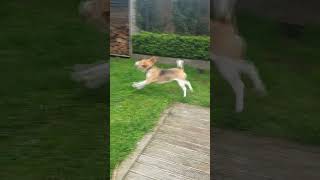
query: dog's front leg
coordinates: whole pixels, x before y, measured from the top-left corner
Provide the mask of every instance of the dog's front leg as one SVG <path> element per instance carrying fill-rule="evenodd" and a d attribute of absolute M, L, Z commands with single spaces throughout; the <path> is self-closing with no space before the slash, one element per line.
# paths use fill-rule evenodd
<path fill-rule="evenodd" d="M 137 89 L 141 89 L 145 87 L 148 83 L 147 80 L 143 80 L 145 81 L 135 82 L 133 83 L 132 86 L 133 87 Z"/>

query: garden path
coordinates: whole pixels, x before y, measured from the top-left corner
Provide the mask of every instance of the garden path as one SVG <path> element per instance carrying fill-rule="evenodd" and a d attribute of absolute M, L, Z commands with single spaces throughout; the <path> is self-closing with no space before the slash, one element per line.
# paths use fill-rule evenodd
<path fill-rule="evenodd" d="M 320 147 L 303 145 L 274 138 L 260 137 L 248 134 L 226 130 L 217 129 L 213 128 L 213 142 L 212 146 L 215 147 L 212 151 L 213 160 L 212 169 L 212 179 L 217 180 L 320 180 Z"/>
<path fill-rule="evenodd" d="M 155 180 L 153 179 L 182 180 L 194 179 L 201 180 L 210 180 L 210 109 L 198 106 L 183 104 L 175 104 L 163 113 L 159 123 L 153 131 L 145 136 L 143 140 L 139 144 L 135 152 L 114 171 L 112 179 L 117 180 Z"/>
<path fill-rule="evenodd" d="M 113 174 L 113 180 L 133 180 L 166 179 L 170 180 L 191 179 L 210 179 L 210 110 L 207 108 L 183 104 L 176 104 L 165 111 L 160 119 L 159 123 L 153 131 L 145 136 L 138 146 L 135 152 L 116 169 Z M 296 180 L 306 179 L 311 180 L 316 180 L 320 179 L 320 147 L 314 146 L 308 146 L 273 138 L 260 137 L 233 131 L 217 129 L 213 129 L 214 140 L 211 149 L 214 161 L 212 169 L 213 173 L 211 179 L 218 180 L 281 180 L 285 179 Z"/>

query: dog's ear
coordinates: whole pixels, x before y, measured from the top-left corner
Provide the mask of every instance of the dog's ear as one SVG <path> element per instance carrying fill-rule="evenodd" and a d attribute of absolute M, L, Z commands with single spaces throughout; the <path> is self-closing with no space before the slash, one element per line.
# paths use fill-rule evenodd
<path fill-rule="evenodd" d="M 150 58 L 150 61 L 154 63 L 157 62 L 158 58 L 159 57 L 153 56 Z"/>

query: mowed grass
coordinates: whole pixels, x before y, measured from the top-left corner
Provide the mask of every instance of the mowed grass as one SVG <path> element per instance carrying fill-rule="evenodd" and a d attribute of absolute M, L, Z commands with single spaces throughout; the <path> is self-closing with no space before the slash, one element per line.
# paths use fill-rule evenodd
<path fill-rule="evenodd" d="M 79 84 L 70 80 L 71 67 L 75 64 L 92 63 L 107 58 L 106 48 L 108 44 L 107 35 L 99 33 L 92 27 L 83 23 L 78 15 L 79 0 L 71 0 L 67 1 L 59 0 L 51 1 L 31 0 L 27 1 L 9 0 L 3 0 L 0 7 L 0 75 L 1 79 L 0 96 L 0 179 L 6 180 L 65 179 L 91 180 L 105 179 L 108 172 L 107 167 L 107 146 L 105 137 L 106 131 L 107 107 L 106 86 L 96 90 L 87 90 Z"/>
<path fill-rule="evenodd" d="M 245 93 L 245 111 L 239 114 L 233 113 L 234 107 L 234 95 L 229 86 L 221 77 L 218 72 L 213 71 L 214 92 L 213 94 L 214 98 L 213 103 L 215 108 L 211 115 L 214 117 L 213 126 L 248 131 L 257 135 L 272 136 L 284 138 L 304 143 L 313 144 L 320 144 L 320 113 L 319 109 L 320 91 L 320 48 L 319 44 L 320 38 L 320 26 L 307 25 L 303 36 L 297 40 L 288 39 L 282 35 L 278 25 L 273 21 L 266 19 L 258 18 L 248 15 L 240 15 L 238 20 L 239 30 L 246 40 L 248 47 L 248 58 L 255 63 L 267 88 L 269 95 L 264 98 L 260 98 L 253 92 L 251 83 L 245 78 L 247 86 Z"/>
<path fill-rule="evenodd" d="M 187 92 L 187 97 L 183 98 L 181 88 L 174 82 L 160 85 L 158 84 L 154 84 L 147 86 L 141 90 L 137 90 L 131 87 L 132 83 L 143 80 L 145 78 L 145 74 L 134 67 L 134 60 L 128 59 L 112 58 L 110 68 L 110 82 L 111 86 L 110 99 L 110 122 L 111 170 L 115 168 L 115 166 L 127 157 L 129 153 L 134 150 L 138 141 L 148 132 L 152 129 L 163 111 L 175 102 L 179 102 L 204 106 L 209 108 L 210 104 L 210 72 L 206 71 L 201 74 L 195 69 L 186 67 L 185 70 L 194 89 L 194 93 Z M 175 65 L 167 66 L 157 65 L 161 67 L 175 67 Z"/>

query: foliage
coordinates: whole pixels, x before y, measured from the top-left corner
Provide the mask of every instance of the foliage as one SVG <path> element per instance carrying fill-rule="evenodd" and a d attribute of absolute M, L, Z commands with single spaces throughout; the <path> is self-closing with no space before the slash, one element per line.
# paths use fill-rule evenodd
<path fill-rule="evenodd" d="M 134 53 L 145 54 L 149 54 L 168 57 L 174 57 L 181 58 L 194 59 L 209 60 L 209 50 L 210 38 L 207 36 L 188 36 L 169 34 L 165 34 L 146 32 L 141 33 L 133 36 L 133 49 Z"/>

